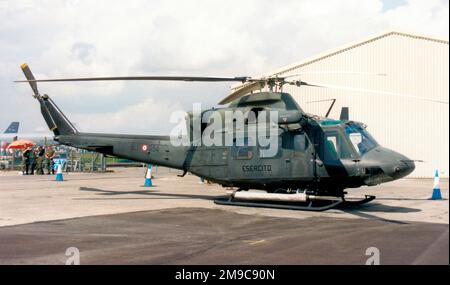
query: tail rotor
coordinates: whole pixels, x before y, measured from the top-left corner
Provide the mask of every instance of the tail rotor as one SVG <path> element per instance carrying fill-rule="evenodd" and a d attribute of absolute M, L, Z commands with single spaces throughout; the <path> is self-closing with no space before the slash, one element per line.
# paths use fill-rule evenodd
<path fill-rule="evenodd" d="M 39 101 L 41 109 L 41 113 L 43 116 L 49 128 L 56 136 L 63 135 L 71 135 L 79 133 L 74 126 L 67 118 L 50 98 L 48 95 L 40 95 L 37 85 L 37 81 L 34 76 L 26 62 L 20 66 L 27 80 L 24 82 L 28 82 L 30 86 L 33 91 L 33 97 Z"/>
<path fill-rule="evenodd" d="M 21 68 L 24 74 L 30 85 L 31 89 L 32 89 L 34 94 L 33 97 L 37 99 L 38 98 L 40 97 L 39 91 L 36 83 L 35 78 L 28 65 L 28 64 L 25 63 L 21 65 Z"/>

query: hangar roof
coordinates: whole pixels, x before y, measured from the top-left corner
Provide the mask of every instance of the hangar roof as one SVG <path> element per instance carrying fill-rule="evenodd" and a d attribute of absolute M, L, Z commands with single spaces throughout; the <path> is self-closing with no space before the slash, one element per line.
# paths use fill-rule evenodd
<path fill-rule="evenodd" d="M 425 36 L 421 35 L 418 35 L 396 31 L 390 31 L 375 35 L 370 37 L 362 41 L 355 42 L 345 46 L 332 50 L 320 54 L 311 58 L 306 59 L 292 65 L 285 67 L 274 72 L 273 75 L 285 73 L 290 71 L 322 60 L 339 54 L 347 51 L 373 42 L 390 36 L 401 36 L 421 40 L 431 41 L 448 45 L 450 41 Z"/>
<path fill-rule="evenodd" d="M 364 40 L 360 40 L 335 49 L 324 52 L 317 55 L 313 57 L 307 58 L 301 61 L 285 67 L 279 69 L 266 75 L 281 75 L 288 72 L 317 62 L 328 58 L 362 46 L 387 37 L 394 36 L 399 36 L 411 38 L 421 40 L 430 41 L 434 42 L 448 45 L 449 41 L 447 40 L 439 39 L 426 36 L 408 33 L 397 31 L 389 31 L 378 34 L 369 37 Z M 232 89 L 239 89 L 246 86 L 251 83 L 235 85 Z"/>

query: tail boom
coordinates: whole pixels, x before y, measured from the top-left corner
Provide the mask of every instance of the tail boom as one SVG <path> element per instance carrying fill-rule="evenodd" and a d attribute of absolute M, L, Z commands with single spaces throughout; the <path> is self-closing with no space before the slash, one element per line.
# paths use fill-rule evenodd
<path fill-rule="evenodd" d="M 48 95 L 38 96 L 38 98 L 41 108 L 41 112 L 49 128 L 56 136 L 65 135 L 73 135 L 78 133 L 77 129 L 73 125 L 61 111 L 51 99 Z"/>
<path fill-rule="evenodd" d="M 40 95 L 38 88 L 33 75 L 28 65 L 24 64 L 21 67 L 28 81 L 33 92 L 33 97 L 37 99 L 40 105 L 41 113 L 45 120 L 49 128 L 55 135 L 54 140 L 61 144 L 73 147 L 115 156 L 132 160 L 139 162 L 148 163 L 184 170 L 186 167 L 186 156 L 189 148 L 183 146 L 177 147 L 171 144 L 170 137 L 166 136 L 151 136 L 91 133 L 80 133 L 48 95 Z"/>

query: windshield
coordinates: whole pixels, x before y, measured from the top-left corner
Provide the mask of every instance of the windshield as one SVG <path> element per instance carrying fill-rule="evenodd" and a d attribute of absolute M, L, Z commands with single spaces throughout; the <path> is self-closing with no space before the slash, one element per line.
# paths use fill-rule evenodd
<path fill-rule="evenodd" d="M 353 125 L 348 125 L 345 127 L 345 131 L 346 135 L 349 139 L 357 152 L 361 155 L 363 155 L 377 146 L 378 146 L 378 144 L 372 136 L 363 128 L 361 126 L 352 124 Z"/>

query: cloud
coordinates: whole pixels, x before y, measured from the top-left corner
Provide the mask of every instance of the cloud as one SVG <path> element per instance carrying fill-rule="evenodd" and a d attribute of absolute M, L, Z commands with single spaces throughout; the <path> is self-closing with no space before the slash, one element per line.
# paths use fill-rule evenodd
<path fill-rule="evenodd" d="M 79 60 L 86 65 L 91 65 L 94 59 L 96 50 L 95 46 L 92 44 L 80 42 L 76 42 L 78 43 L 73 44 L 71 51 L 74 59 L 78 59 Z"/>
<path fill-rule="evenodd" d="M 440 37 L 448 37 L 448 0 L 415 1 L 402 1 L 391 7 L 379 0 L 331 0 L 327 1 L 307 0 L 286 0 L 277 2 L 266 0 L 220 1 L 216 0 L 164 1 L 73 0 L 61 1 L 52 0 L 12 1 L 0 0 L 0 101 L 4 107 L 0 115 L 0 128 L 13 120 L 20 120 L 26 132 L 42 127 L 44 123 L 26 85 L 13 85 L 11 81 L 23 77 L 18 66 L 24 61 L 28 62 L 37 77 L 112 76 L 153 74 L 168 75 L 215 75 L 234 76 L 262 74 L 312 55 L 384 30 L 393 28 Z M 212 106 L 227 94 L 229 84 L 137 82 L 40 84 L 40 92 L 50 94 L 70 118 L 76 118 L 80 129 L 116 132 L 138 132 L 168 129 L 171 107 L 191 109 L 191 102 L 202 102 L 204 106 Z M 158 114 L 158 120 L 147 120 L 150 113 Z M 115 124 L 109 124 L 108 119 L 114 119 Z M 142 125 L 134 122 L 145 122 L 145 131 Z"/>
<path fill-rule="evenodd" d="M 109 133 L 119 130 L 123 133 L 133 134 L 151 134 L 160 135 L 169 134 L 170 128 L 176 126 L 166 124 L 171 113 L 183 110 L 180 104 L 166 101 L 158 101 L 153 98 L 148 98 L 137 104 L 128 106 L 116 112 L 109 112 L 98 114 L 92 114 L 88 116 L 82 115 L 75 115 L 70 119 L 74 121 L 77 127 L 82 126 L 84 132 L 98 132 L 100 128 L 102 132 Z"/>
<path fill-rule="evenodd" d="M 391 27 L 416 33 L 448 39 L 449 29 L 449 2 L 440 0 L 430 0 L 426 1 L 416 0 L 409 0 L 406 4 L 390 10 L 383 14 L 383 18 Z"/>

